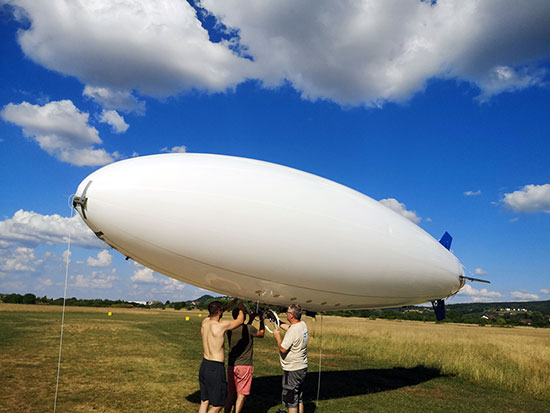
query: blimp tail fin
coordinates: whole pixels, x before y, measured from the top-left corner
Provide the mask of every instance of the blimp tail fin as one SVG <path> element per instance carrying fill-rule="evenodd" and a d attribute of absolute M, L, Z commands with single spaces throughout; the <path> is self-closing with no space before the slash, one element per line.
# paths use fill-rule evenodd
<path fill-rule="evenodd" d="M 441 321 L 446 318 L 445 309 L 445 303 L 443 299 L 439 299 L 431 302 L 434 310 L 437 321 Z M 452 236 L 447 232 L 445 232 L 439 241 L 440 244 L 448 250 L 450 251 L 452 240 Z"/>
<path fill-rule="evenodd" d="M 453 237 L 447 232 L 446 231 L 440 240 L 439 239 L 440 244 L 444 246 L 446 249 L 450 250 L 451 245 Z"/>

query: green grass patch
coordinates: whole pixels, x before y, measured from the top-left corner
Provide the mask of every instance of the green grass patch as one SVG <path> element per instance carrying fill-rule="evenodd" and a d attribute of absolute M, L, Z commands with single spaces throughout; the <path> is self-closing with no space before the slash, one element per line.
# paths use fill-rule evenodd
<path fill-rule="evenodd" d="M 310 365 L 306 385 L 306 411 L 327 412 L 407 412 L 430 411 L 471 412 L 548 412 L 550 397 L 542 392 L 534 392 L 525 387 L 511 388 L 494 379 L 478 381 L 462 366 L 453 370 L 452 364 L 436 351 L 407 353 L 405 348 L 412 348 L 424 339 L 417 326 L 436 336 L 441 334 L 440 326 L 432 324 L 371 321 L 362 326 L 352 319 L 326 319 L 325 332 L 320 336 L 319 323 L 307 318 L 312 337 L 309 352 Z M 193 412 L 199 408 L 198 371 L 202 356 L 199 313 L 180 311 L 72 308 L 66 312 L 61 373 L 57 408 L 58 412 Z M 0 304 L 0 412 L 53 411 L 58 356 L 61 315 L 59 308 L 44 309 L 39 306 L 6 307 Z M 274 339 L 269 334 L 263 339 L 255 340 L 255 369 L 252 393 L 245 406 L 245 412 L 276 412 L 280 407 L 281 371 Z M 479 328 L 480 340 L 489 341 L 489 347 L 479 347 L 467 342 L 472 353 L 464 359 L 463 351 L 456 353 L 456 360 L 477 362 L 474 352 L 487 351 L 483 357 L 504 375 L 518 371 L 516 366 L 504 361 L 491 351 L 503 351 L 491 344 L 490 329 Z M 521 334 L 513 346 L 524 344 L 527 349 L 546 338 Z M 316 405 L 319 355 L 321 339 L 323 346 L 320 398 Z M 441 350 L 452 355 L 453 342 L 441 343 L 449 348 Z M 407 335 L 393 336 L 395 327 Z M 379 331 L 379 337 L 374 337 L 373 331 Z"/>

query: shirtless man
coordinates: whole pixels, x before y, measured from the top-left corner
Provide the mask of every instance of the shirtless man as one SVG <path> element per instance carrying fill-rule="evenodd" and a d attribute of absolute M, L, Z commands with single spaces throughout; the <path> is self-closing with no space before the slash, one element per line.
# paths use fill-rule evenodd
<path fill-rule="evenodd" d="M 215 413 L 220 412 L 224 405 L 226 397 L 227 385 L 225 373 L 224 360 L 225 353 L 224 344 L 224 333 L 237 327 L 244 323 L 243 303 L 239 303 L 238 307 L 239 311 L 238 317 L 234 320 L 221 321 L 222 314 L 226 309 L 235 304 L 235 300 L 225 309 L 219 301 L 213 301 L 208 305 L 209 315 L 202 323 L 201 332 L 203 347 L 203 360 L 199 372 L 199 379 L 201 398 L 201 404 L 199 409 L 199 413 Z"/>

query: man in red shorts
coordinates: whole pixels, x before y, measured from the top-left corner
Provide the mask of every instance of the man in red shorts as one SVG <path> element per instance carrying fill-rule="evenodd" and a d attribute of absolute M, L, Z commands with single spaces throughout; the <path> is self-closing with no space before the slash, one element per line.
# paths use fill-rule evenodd
<path fill-rule="evenodd" d="M 253 338 L 263 338 L 265 330 L 264 322 L 261 317 L 259 330 L 251 325 L 255 317 L 255 314 L 250 314 L 248 323 L 227 332 L 229 345 L 228 368 L 228 394 L 225 405 L 224 412 L 229 413 L 234 405 L 235 407 L 235 413 L 241 412 L 246 398 L 250 393 L 253 370 Z M 235 320 L 238 316 L 238 311 L 233 310 L 232 316 Z"/>

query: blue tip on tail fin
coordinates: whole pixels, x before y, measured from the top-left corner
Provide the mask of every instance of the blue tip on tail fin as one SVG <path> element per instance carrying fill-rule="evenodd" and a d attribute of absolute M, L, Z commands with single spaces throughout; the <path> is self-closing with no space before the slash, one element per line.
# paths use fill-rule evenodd
<path fill-rule="evenodd" d="M 446 249 L 450 250 L 451 245 L 453 237 L 447 232 L 446 231 L 440 240 L 439 239 L 440 244 L 444 246 Z"/>

